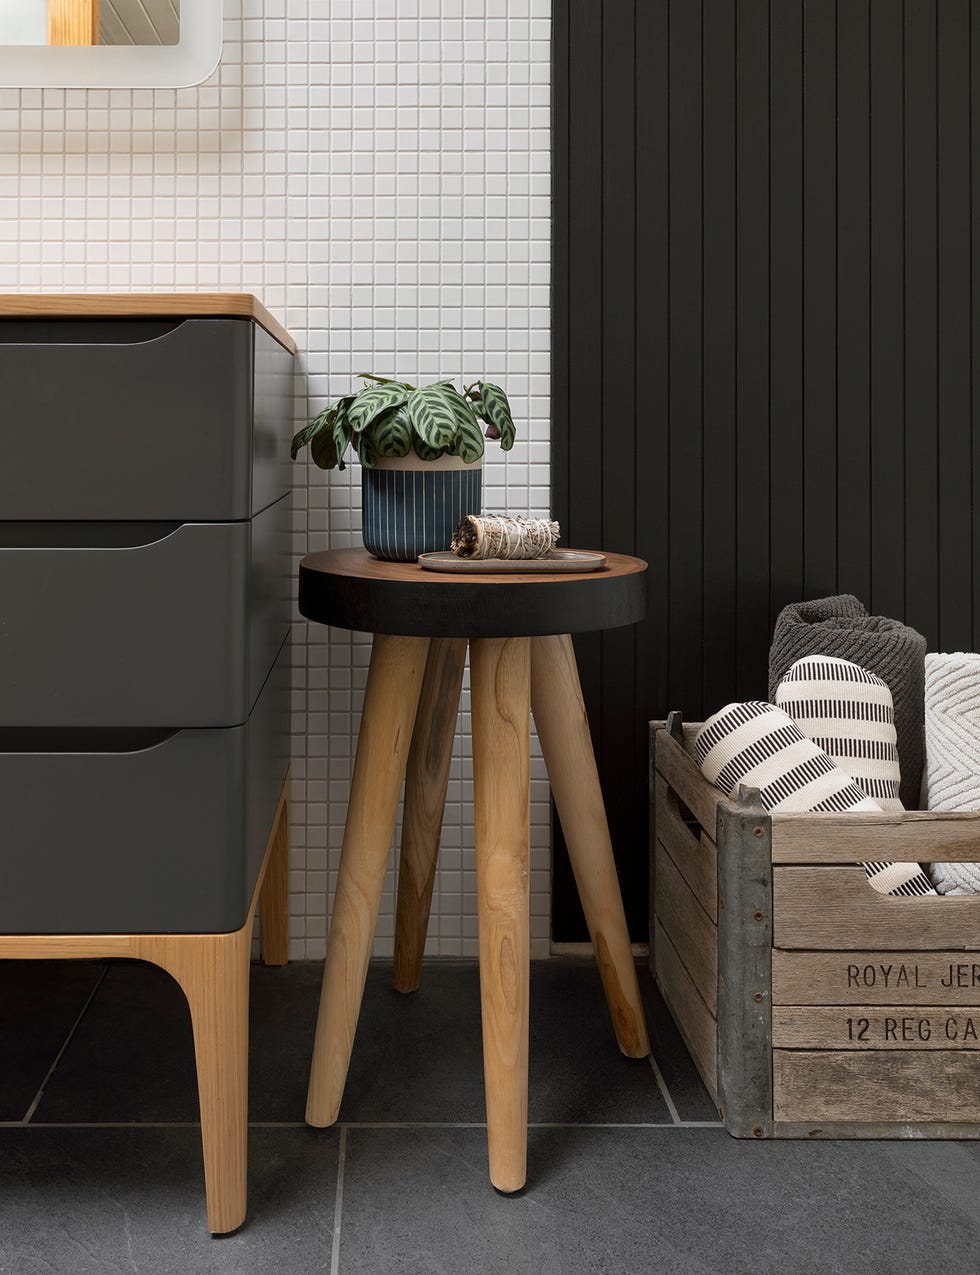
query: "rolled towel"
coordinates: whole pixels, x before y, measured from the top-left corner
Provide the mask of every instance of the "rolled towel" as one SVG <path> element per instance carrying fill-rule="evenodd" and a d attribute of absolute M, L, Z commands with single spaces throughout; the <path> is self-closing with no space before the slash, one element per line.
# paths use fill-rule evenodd
<path fill-rule="evenodd" d="M 925 637 L 897 620 L 867 615 L 861 602 L 852 595 L 841 595 L 785 606 L 777 618 L 769 660 L 769 696 L 774 699 L 778 685 L 794 662 L 805 655 L 825 655 L 850 661 L 877 675 L 886 683 L 892 695 L 901 773 L 900 799 L 906 808 L 917 808 L 923 767 L 923 706 Z"/>
<path fill-rule="evenodd" d="M 950 811 L 980 811 L 980 655 L 973 653 L 930 654 L 925 656 L 925 728 L 927 805 L 929 810 Z M 929 866 L 929 875 L 940 894 L 958 895 L 980 893 L 980 863 L 936 863 Z"/>
<path fill-rule="evenodd" d="M 865 795 L 843 770 L 836 766 L 826 752 L 805 735 L 787 713 L 769 703 L 750 702 L 729 705 L 707 720 L 694 738 L 693 753 L 706 777 L 730 798 L 736 795 L 740 784 L 758 788 L 763 808 L 778 813 L 815 812 L 882 812 L 879 804 Z M 870 885 L 881 893 L 907 895 L 935 894 L 931 884 L 918 864 L 864 863 Z"/>
<path fill-rule="evenodd" d="M 809 655 L 793 663 L 776 689 L 775 703 L 793 719 L 804 734 L 828 754 L 832 761 L 885 811 L 901 811 L 899 762 L 892 696 L 887 684 L 877 675 L 849 661 L 822 655 Z"/>

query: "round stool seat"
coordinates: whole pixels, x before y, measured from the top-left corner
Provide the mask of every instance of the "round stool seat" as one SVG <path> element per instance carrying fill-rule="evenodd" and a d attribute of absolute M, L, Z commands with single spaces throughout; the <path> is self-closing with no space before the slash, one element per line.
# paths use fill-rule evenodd
<path fill-rule="evenodd" d="M 361 548 L 314 553 L 301 560 L 299 576 L 299 609 L 306 618 L 324 624 L 364 632 L 410 636 L 480 638 L 538 636 L 594 631 L 634 624 L 643 618 L 646 606 L 646 563 L 637 558 L 609 552 L 604 569 L 583 573 L 475 573 L 471 575 L 432 572 L 412 563 L 393 563 L 374 558 Z"/>

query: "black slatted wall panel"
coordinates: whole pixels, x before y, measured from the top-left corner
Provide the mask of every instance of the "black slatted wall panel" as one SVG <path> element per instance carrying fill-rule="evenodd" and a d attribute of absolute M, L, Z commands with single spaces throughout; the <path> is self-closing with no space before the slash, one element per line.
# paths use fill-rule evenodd
<path fill-rule="evenodd" d="M 649 619 L 638 630 L 588 638 L 578 648 L 631 927 L 637 940 L 646 934 L 646 721 L 678 706 L 692 720 L 735 698 L 765 696 L 767 643 L 775 614 L 788 600 L 851 591 L 875 611 L 906 619 L 927 634 L 931 649 L 975 649 L 980 639 L 980 519 L 973 510 L 980 456 L 974 387 L 980 259 L 980 0 L 555 0 L 554 502 L 567 544 L 639 553 L 651 562 Z M 585 936 L 559 837 L 555 865 L 555 939 Z"/>

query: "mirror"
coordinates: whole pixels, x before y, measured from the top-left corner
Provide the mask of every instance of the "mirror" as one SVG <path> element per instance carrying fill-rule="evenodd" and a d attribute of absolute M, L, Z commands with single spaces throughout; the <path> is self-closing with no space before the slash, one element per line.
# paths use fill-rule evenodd
<path fill-rule="evenodd" d="M 4 0 L 0 13 L 0 45 L 56 46 L 71 45 L 175 45 L 179 43 L 179 0 Z"/>
<path fill-rule="evenodd" d="M 221 46 L 222 0 L 0 0 L 0 84 L 21 87 L 181 87 L 199 83 L 210 75 L 219 61 Z"/>

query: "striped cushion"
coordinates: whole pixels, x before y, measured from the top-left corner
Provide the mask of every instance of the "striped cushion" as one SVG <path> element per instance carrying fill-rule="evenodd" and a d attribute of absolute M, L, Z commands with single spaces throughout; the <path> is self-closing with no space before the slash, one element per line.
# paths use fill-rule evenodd
<path fill-rule="evenodd" d="M 903 811 L 899 795 L 901 780 L 892 695 L 884 679 L 848 660 L 822 655 L 808 655 L 793 663 L 776 689 L 775 703 L 797 723 L 802 732 L 822 749 L 855 783 L 885 811 Z"/>
<path fill-rule="evenodd" d="M 751 702 L 727 706 L 704 723 L 694 740 L 693 753 L 707 779 L 728 796 L 734 798 L 741 783 L 758 789 L 763 807 L 777 813 L 816 812 L 881 812 L 881 806 L 866 795 L 820 746 L 806 737 L 794 721 L 781 709 L 769 703 Z M 864 864 L 871 886 L 881 893 L 911 895 L 936 893 L 918 864 Z"/>

